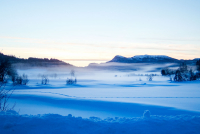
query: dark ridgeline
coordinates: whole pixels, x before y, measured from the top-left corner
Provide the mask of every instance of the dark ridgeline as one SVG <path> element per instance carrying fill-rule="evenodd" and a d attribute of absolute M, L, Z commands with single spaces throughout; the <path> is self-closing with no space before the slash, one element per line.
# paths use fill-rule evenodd
<path fill-rule="evenodd" d="M 182 60 L 184 59 L 179 60 L 174 58 L 168 57 L 170 56 L 160 55 L 140 55 L 132 57 L 129 58 L 117 55 L 118 56 L 116 56 L 110 61 L 108 61 L 108 63 L 110 62 L 125 63 L 181 63 L 183 62 L 187 64 L 195 64 L 199 58 L 196 58 L 192 60 Z"/>
<path fill-rule="evenodd" d="M 170 63 L 177 63 L 178 65 L 183 62 L 187 64 L 188 65 L 195 65 L 196 63 L 200 58 L 196 58 L 192 60 L 184 60 L 182 59 L 180 60 L 163 55 L 137 55 L 129 58 L 117 55 L 111 60 L 105 63 L 98 64 L 96 63 L 90 63 L 88 67 L 99 68 L 99 67 L 103 68 L 108 69 L 108 66 L 105 65 L 110 65 L 110 63 L 139 63 L 155 64 Z M 18 66 L 24 65 L 29 66 L 41 66 L 45 67 L 55 65 L 74 66 L 70 64 L 57 59 L 51 58 L 52 59 L 44 58 L 40 58 L 30 57 L 27 59 L 22 58 L 18 58 L 12 55 L 5 55 L 2 53 L 0 53 L 0 60 L 6 58 L 13 64 L 17 65 Z M 130 69 L 130 66 L 127 64 L 126 67 L 124 65 L 122 70 L 127 70 L 127 69 L 131 70 L 135 70 L 135 68 Z M 120 68 L 115 65 L 110 67 L 112 70 L 114 66 L 115 67 Z M 121 66 L 120 67 L 121 69 Z"/>
<path fill-rule="evenodd" d="M 1 59 L 5 59 L 5 58 L 9 60 L 12 64 L 24 64 L 30 66 L 43 66 L 45 67 L 55 65 L 65 65 L 72 66 L 71 64 L 63 62 L 63 61 L 57 59 L 51 58 L 52 59 L 44 58 L 38 58 L 30 57 L 27 59 L 22 58 L 18 58 L 12 55 L 5 55 L 2 53 L 0 53 L 0 61 Z"/>
<path fill-rule="evenodd" d="M 99 64 L 95 63 L 91 63 L 86 67 L 88 68 L 112 70 L 125 71 L 135 71 L 140 69 L 139 66 L 136 65 L 137 63 L 142 63 L 144 67 L 152 64 L 158 64 L 175 63 L 168 66 L 170 67 L 177 67 L 181 64 L 179 63 L 185 63 L 188 65 L 190 65 L 195 66 L 197 61 L 198 61 L 198 58 L 196 58 L 192 60 L 184 60 L 182 59 L 180 60 L 163 55 L 138 55 L 128 58 L 123 56 L 117 55 L 111 60 L 105 63 L 101 63 Z M 151 70 L 153 71 L 160 70 L 163 68 L 156 68 L 156 70 Z M 131 63 L 135 63 L 135 65 L 134 65 Z M 139 65 L 141 64 L 137 64 Z"/>

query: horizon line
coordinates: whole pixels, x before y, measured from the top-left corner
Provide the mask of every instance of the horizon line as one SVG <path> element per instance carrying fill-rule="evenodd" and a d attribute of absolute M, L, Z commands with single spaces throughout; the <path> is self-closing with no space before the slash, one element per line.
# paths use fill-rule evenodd
<path fill-rule="evenodd" d="M 61 60 L 68 61 L 109 61 L 111 59 L 63 59 Z"/>

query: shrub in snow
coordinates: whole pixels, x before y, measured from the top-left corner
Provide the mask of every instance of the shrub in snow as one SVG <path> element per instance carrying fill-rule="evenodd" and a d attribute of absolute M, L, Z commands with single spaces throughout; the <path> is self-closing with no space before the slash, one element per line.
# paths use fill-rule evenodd
<path fill-rule="evenodd" d="M 145 110 L 143 114 L 143 117 L 146 118 L 150 118 L 150 111 L 149 110 Z"/>
<path fill-rule="evenodd" d="M 71 77 L 70 79 L 68 78 L 67 77 L 66 84 L 69 85 L 76 84 L 77 82 L 77 80 L 75 76 L 75 71 L 73 70 L 72 69 L 70 73 Z"/>
<path fill-rule="evenodd" d="M 77 80 L 76 78 L 74 79 L 68 79 L 66 80 L 66 84 L 69 85 L 76 84 Z"/>
<path fill-rule="evenodd" d="M 24 74 L 21 76 L 14 76 L 12 77 L 12 81 L 14 85 L 27 85 L 28 81 L 29 83 L 28 76 Z"/>
<path fill-rule="evenodd" d="M 49 83 L 49 80 L 47 76 L 45 75 L 40 76 L 42 77 L 42 82 L 41 83 L 45 85 Z"/>
<path fill-rule="evenodd" d="M 51 77 L 53 77 L 55 80 L 57 78 L 57 74 L 55 73 L 56 74 L 52 74 Z"/>
<path fill-rule="evenodd" d="M 152 81 L 154 76 L 154 74 L 149 74 L 148 76 L 147 74 L 147 79 L 148 81 Z"/>

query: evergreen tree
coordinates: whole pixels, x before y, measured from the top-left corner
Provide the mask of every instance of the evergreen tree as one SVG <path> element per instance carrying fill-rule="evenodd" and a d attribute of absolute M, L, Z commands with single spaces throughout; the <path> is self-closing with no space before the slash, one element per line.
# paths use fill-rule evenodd
<path fill-rule="evenodd" d="M 197 59 L 196 66 L 198 71 L 200 71 L 200 58 L 198 61 Z"/>
<path fill-rule="evenodd" d="M 11 63 L 8 58 L 0 58 L 0 82 L 2 82 L 6 81 L 7 76 L 8 77 L 12 77 L 16 75 L 17 75 L 16 70 L 13 68 Z"/>

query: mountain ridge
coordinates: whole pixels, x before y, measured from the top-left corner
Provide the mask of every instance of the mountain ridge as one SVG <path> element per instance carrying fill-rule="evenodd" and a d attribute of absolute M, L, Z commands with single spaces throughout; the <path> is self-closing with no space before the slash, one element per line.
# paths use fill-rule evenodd
<path fill-rule="evenodd" d="M 154 63 L 152 62 L 159 63 L 176 63 L 185 62 L 190 64 L 191 63 L 194 61 L 198 60 L 200 58 L 196 58 L 191 60 L 182 60 L 184 59 L 179 60 L 165 55 L 149 55 L 145 54 L 147 55 L 136 55 L 132 57 L 125 57 L 120 55 L 116 55 L 112 60 L 108 61 L 109 62 L 127 63 Z"/>
<path fill-rule="evenodd" d="M 40 58 L 30 57 L 27 59 L 22 58 L 18 58 L 12 55 L 5 55 L 2 53 L 0 53 L 0 60 L 1 58 L 5 59 L 5 58 L 9 60 L 12 64 L 24 64 L 32 66 L 44 66 L 59 65 L 63 65 L 74 66 L 70 64 L 54 58 L 49 58 L 51 59 L 45 58 Z"/>

